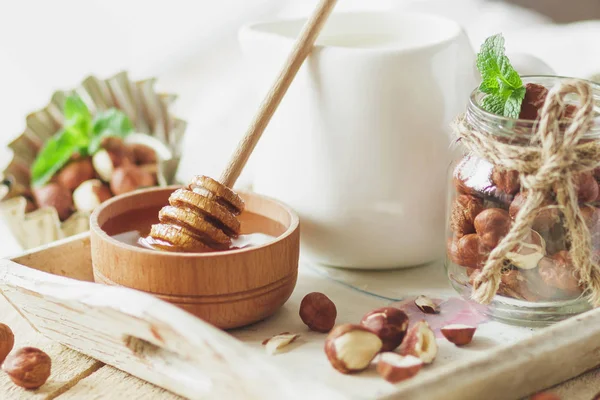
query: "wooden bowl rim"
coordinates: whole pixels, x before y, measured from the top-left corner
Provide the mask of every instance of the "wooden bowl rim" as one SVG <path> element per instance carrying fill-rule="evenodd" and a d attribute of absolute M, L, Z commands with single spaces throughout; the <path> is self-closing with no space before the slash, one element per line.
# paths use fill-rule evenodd
<path fill-rule="evenodd" d="M 116 196 L 104 202 L 93 211 L 90 217 L 90 230 L 102 240 L 114 246 L 120 247 L 126 250 L 159 257 L 182 258 L 196 258 L 200 257 L 207 258 L 247 253 L 268 247 L 285 240 L 297 230 L 299 226 L 299 217 L 289 206 L 277 200 L 267 196 L 253 192 L 241 190 L 235 192 L 239 194 L 259 197 L 267 200 L 279 206 L 287 212 L 290 217 L 290 224 L 286 231 L 271 241 L 264 244 L 247 248 L 203 253 L 193 252 L 172 252 L 152 250 L 134 246 L 124 243 L 113 238 L 104 231 L 100 226 L 98 222 L 98 217 L 101 212 L 113 204 L 128 198 L 146 193 L 157 191 L 165 191 L 169 190 L 173 191 L 184 186 L 182 185 L 173 185 L 164 187 L 154 187 L 136 190 L 128 193 Z"/>

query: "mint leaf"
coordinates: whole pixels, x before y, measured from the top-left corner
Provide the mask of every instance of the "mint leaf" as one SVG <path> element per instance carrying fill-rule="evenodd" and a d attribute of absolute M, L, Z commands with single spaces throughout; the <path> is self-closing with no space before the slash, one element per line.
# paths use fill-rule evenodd
<path fill-rule="evenodd" d="M 93 120 L 90 111 L 78 95 L 73 95 L 66 98 L 63 111 L 65 119 L 65 125 L 62 131 L 56 134 L 46 142 L 38 154 L 32 166 L 31 173 L 31 182 L 34 187 L 44 185 L 67 163 L 74 154 L 78 153 L 84 156 L 95 153 L 100 147 L 103 139 L 110 136 L 124 137 L 133 131 L 133 126 L 127 115 L 116 109 L 99 112 Z"/>
<path fill-rule="evenodd" d="M 65 127 L 74 127 L 84 133 L 89 134 L 91 127 L 92 117 L 87 107 L 78 95 L 73 95 L 66 98 L 63 112 L 65 119 Z"/>
<path fill-rule="evenodd" d="M 100 147 L 104 138 L 109 137 L 118 137 L 123 138 L 133 131 L 133 124 L 126 114 L 119 110 L 115 109 L 110 109 L 106 111 L 99 112 L 93 122 L 92 135 L 88 148 L 89 154 L 94 154 Z"/>
<path fill-rule="evenodd" d="M 32 166 L 31 175 L 31 183 L 33 187 L 41 186 L 48 182 L 54 175 L 57 172 L 68 162 L 72 155 L 85 149 L 82 144 L 88 144 L 84 136 L 82 139 L 81 131 L 67 128 L 48 140 L 44 145 L 38 154 Z"/>
<path fill-rule="evenodd" d="M 508 99 L 506 100 L 504 108 L 504 115 L 513 118 L 518 118 L 519 114 L 520 114 L 522 102 L 524 98 L 525 94 L 525 86 L 512 92 Z"/>
<path fill-rule="evenodd" d="M 477 67 L 480 72 L 482 79 L 479 90 L 487 94 L 482 101 L 482 107 L 489 112 L 511 118 L 518 118 L 522 101 L 525 95 L 525 89 L 518 73 L 512 66 L 509 59 L 505 56 L 504 39 L 501 34 L 497 34 L 486 39 L 481 47 L 480 51 L 477 55 L 476 62 Z"/>
<path fill-rule="evenodd" d="M 505 103 L 503 98 L 499 97 L 491 96 L 485 96 L 482 101 L 482 107 L 487 111 L 496 114 L 503 115 Z"/>

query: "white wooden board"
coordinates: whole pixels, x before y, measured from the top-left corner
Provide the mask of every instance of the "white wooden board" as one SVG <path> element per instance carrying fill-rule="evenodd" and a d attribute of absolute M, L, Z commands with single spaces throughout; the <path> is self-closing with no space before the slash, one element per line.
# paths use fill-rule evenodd
<path fill-rule="evenodd" d="M 108 287 L 55 275 L 75 276 L 80 279 L 90 279 L 89 238 L 84 234 L 14 259 L 0 261 L 0 290 L 35 327 L 48 337 L 77 350 L 171 391 L 190 398 L 285 398 L 370 399 L 379 398 L 402 399 L 517 399 L 577 375 L 600 364 L 600 314 L 597 310 L 549 328 L 537 329 L 514 327 L 487 320 L 472 312 L 472 306 L 459 299 L 447 283 L 443 268 L 439 265 L 394 272 L 357 272 L 333 270 L 302 263 L 298 285 L 292 297 L 277 314 L 267 320 L 243 329 L 225 333 L 170 305 L 143 293 L 120 287 Z M 479 328 L 472 344 L 459 349 L 442 338 L 438 339 L 440 349 L 435 363 L 422 370 L 414 379 L 393 386 L 378 377 L 373 368 L 358 375 L 343 375 L 331 368 L 323 352 L 324 335 L 308 331 L 298 317 L 299 301 L 310 291 L 323 291 L 334 301 L 338 308 L 338 323 L 358 322 L 364 313 L 376 307 L 392 304 L 405 308 L 414 319 L 423 317 L 409 299 L 421 293 L 443 299 L 441 315 L 426 317 L 433 327 L 466 320 L 479 321 Z M 282 353 L 269 357 L 261 346 L 263 340 L 282 331 L 301 333 L 301 338 Z"/>

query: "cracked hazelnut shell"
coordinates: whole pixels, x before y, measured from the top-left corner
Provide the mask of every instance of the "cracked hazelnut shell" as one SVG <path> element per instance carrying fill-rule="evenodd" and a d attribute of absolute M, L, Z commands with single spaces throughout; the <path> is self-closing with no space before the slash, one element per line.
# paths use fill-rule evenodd
<path fill-rule="evenodd" d="M 510 261 L 513 266 L 523 269 L 532 269 L 537 267 L 539 262 L 546 254 L 546 246 L 545 241 L 539 233 L 530 229 L 528 235 L 511 251 L 507 253 L 506 258 Z"/>
<path fill-rule="evenodd" d="M 380 354 L 377 363 L 377 373 L 390 383 L 397 383 L 415 376 L 419 372 L 423 365 L 423 363 L 419 358 L 409 355 L 405 357 L 393 352 L 385 352 Z"/>
<path fill-rule="evenodd" d="M 76 209 L 81 212 L 91 212 L 103 202 L 112 197 L 110 190 L 107 185 L 103 184 L 99 179 L 93 179 L 83 182 L 73 193 L 73 199 Z"/>
<path fill-rule="evenodd" d="M 419 358 L 426 364 L 432 363 L 437 355 L 438 348 L 435 335 L 425 320 L 421 320 L 413 324 L 409 329 L 399 349 L 399 354 L 404 356 L 411 355 Z"/>
<path fill-rule="evenodd" d="M 92 163 L 96 172 L 101 179 L 106 182 L 110 182 L 115 169 L 122 166 L 131 164 L 131 161 L 123 153 L 112 150 L 100 149 L 92 158 Z"/>
<path fill-rule="evenodd" d="M 392 307 L 382 307 L 371 311 L 362 317 L 360 324 L 374 332 L 382 340 L 382 351 L 389 351 L 393 350 L 399 346 L 406 334 L 409 321 L 408 316 L 402 310 Z"/>
<path fill-rule="evenodd" d="M 334 327 L 337 314 L 337 310 L 335 305 L 325 294 L 318 292 L 313 292 L 306 295 L 301 302 L 299 312 L 300 317 L 305 324 L 312 330 L 323 333 L 327 333 Z"/>
<path fill-rule="evenodd" d="M 362 371 L 368 367 L 377 354 L 381 351 L 382 343 L 379 337 L 374 333 L 362 325 L 344 324 L 333 329 L 328 335 L 325 341 L 325 352 L 329 361 L 334 368 L 345 374 Z"/>
<path fill-rule="evenodd" d="M 441 328 L 441 332 L 446 339 L 457 346 L 463 346 L 468 344 L 471 342 L 477 327 L 460 324 L 450 324 L 452 325 L 447 325 Z"/>
<path fill-rule="evenodd" d="M 46 353 L 39 349 L 32 347 L 24 347 L 12 353 L 7 357 L 2 365 L 2 369 L 6 372 L 12 381 L 17 385 L 26 389 L 37 389 L 45 383 L 51 374 L 51 359 Z"/>

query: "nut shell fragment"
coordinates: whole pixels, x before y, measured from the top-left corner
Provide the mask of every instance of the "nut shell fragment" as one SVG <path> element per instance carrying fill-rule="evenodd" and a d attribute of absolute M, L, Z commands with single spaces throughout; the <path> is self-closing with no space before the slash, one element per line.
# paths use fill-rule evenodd
<path fill-rule="evenodd" d="M 428 297 L 423 295 L 419 295 L 415 300 L 415 304 L 423 313 L 430 314 L 435 314 L 439 313 L 439 306 Z"/>
<path fill-rule="evenodd" d="M 468 345 L 471 342 L 477 327 L 460 324 L 450 324 L 452 325 L 447 325 L 441 328 L 442 333 L 447 340 L 453 343 L 458 346 Z"/>
<path fill-rule="evenodd" d="M 434 332 L 433 332 L 425 320 L 417 322 L 409 328 L 406 336 L 399 349 L 399 353 L 404 356 L 411 355 L 419 358 L 426 364 L 432 363 L 437 355 L 438 348 Z"/>
<path fill-rule="evenodd" d="M 415 376 L 420 370 L 423 365 L 422 359 L 410 355 L 406 356 L 402 356 L 394 352 L 384 352 L 379 355 L 377 363 L 377 373 L 391 383 L 397 383 Z"/>
<path fill-rule="evenodd" d="M 264 342 L 263 343 L 265 346 L 266 351 L 269 355 L 273 355 L 277 353 L 281 349 L 287 346 L 295 341 L 300 335 L 298 334 L 286 333 L 282 333 L 272 337 Z"/>

